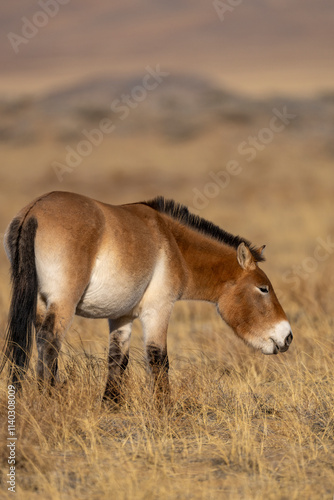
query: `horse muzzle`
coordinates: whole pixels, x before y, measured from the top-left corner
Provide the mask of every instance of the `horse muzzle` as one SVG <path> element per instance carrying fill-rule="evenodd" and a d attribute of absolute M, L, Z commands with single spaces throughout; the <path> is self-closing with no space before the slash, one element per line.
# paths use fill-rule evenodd
<path fill-rule="evenodd" d="M 270 339 L 273 341 L 274 347 L 273 354 L 276 354 L 285 352 L 288 350 L 291 343 L 293 339 L 293 335 L 291 331 L 291 329 L 285 340 L 283 345 L 279 345 L 274 339 Z"/>

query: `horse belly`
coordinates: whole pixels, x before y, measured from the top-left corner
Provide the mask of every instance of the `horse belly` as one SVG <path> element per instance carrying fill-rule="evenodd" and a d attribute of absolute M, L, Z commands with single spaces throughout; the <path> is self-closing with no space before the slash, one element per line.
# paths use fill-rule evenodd
<path fill-rule="evenodd" d="M 89 284 L 85 292 L 77 306 L 76 313 L 78 315 L 91 318 L 108 318 L 115 319 L 127 315 L 131 315 L 132 311 L 140 301 L 150 280 L 150 276 L 143 276 L 137 277 L 132 274 L 119 269 L 118 270 L 105 259 L 98 258 L 94 267 Z"/>

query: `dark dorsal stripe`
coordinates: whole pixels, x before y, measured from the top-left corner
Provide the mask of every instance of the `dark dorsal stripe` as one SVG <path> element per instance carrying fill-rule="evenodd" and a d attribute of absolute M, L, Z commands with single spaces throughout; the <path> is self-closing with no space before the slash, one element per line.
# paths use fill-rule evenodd
<path fill-rule="evenodd" d="M 265 260 L 258 249 L 247 240 L 238 236 L 235 236 L 222 229 L 218 226 L 207 220 L 189 212 L 188 208 L 184 205 L 177 203 L 172 199 L 166 200 L 164 197 L 160 196 L 148 201 L 142 203 L 161 213 L 168 215 L 182 224 L 189 227 L 218 241 L 226 244 L 236 249 L 243 242 L 250 250 L 256 262 L 264 261 Z"/>

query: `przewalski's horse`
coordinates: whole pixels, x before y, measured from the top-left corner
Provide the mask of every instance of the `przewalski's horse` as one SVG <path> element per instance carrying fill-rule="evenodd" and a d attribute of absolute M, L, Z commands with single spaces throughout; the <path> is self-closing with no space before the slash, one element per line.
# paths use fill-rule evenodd
<path fill-rule="evenodd" d="M 117 401 L 120 394 L 122 375 L 128 363 L 130 335 L 133 320 L 139 317 L 143 326 L 147 357 L 153 376 L 157 393 L 168 391 L 167 327 L 174 303 L 183 299 L 203 300 L 215 303 L 221 316 L 237 335 L 250 345 L 266 354 L 276 354 L 287 350 L 292 340 L 290 325 L 267 276 L 258 266 L 258 262 L 263 261 L 263 248 L 255 248 L 247 240 L 230 234 L 211 223 L 190 213 L 186 207 L 160 197 L 151 201 L 118 206 L 113 206 L 76 194 L 65 192 L 51 192 L 33 201 L 12 220 L 5 235 L 5 248 L 11 263 L 13 288 L 4 360 L 10 358 L 12 381 L 19 386 L 28 365 L 31 353 L 34 325 L 38 351 L 37 373 L 39 380 L 54 384 L 58 366 L 57 360 L 63 338 L 75 314 L 90 318 L 108 318 L 110 334 L 108 376 L 104 398 Z"/>

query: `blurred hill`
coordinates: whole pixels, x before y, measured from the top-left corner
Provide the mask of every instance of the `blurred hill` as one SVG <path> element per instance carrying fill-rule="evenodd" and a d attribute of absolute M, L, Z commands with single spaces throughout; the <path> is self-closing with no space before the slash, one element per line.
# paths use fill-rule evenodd
<path fill-rule="evenodd" d="M 56 3 L 55 14 L 44 19 L 36 14 L 42 10 L 41 5 L 54 4 L 58 0 L 20 0 L 14 3 L 6 2 L 1 5 L 0 29 L 2 42 L 0 61 L 2 72 L 0 91 L 8 93 L 38 93 L 104 74 L 111 77 L 139 75 L 148 64 L 157 64 L 173 74 L 189 74 L 206 77 L 233 90 L 259 94 L 280 92 L 304 95 L 331 88 L 334 81 L 334 30 L 334 3 L 330 0 L 254 0 L 250 3 L 241 1 L 238 6 L 223 9 L 229 2 L 205 2 L 198 0 L 158 1 L 121 0 L 105 1 L 73 0 L 61 5 Z M 42 25 L 33 36 L 18 44 L 16 54 L 8 37 L 9 32 L 20 36 L 29 22 Z"/>
<path fill-rule="evenodd" d="M 225 90 L 209 81 L 190 75 L 166 76 L 160 84 L 151 92 L 142 88 L 142 75 L 129 78 L 98 78 L 65 87 L 37 97 L 0 98 L 0 142 L 12 146 L 40 142 L 48 138 L 60 145 L 82 140 L 82 130 L 91 130 L 99 126 L 102 120 L 109 119 L 116 125 L 112 136 L 132 137 L 136 135 L 146 133 L 172 142 L 187 141 L 207 133 L 220 126 L 256 127 L 265 121 L 275 107 L 281 109 L 285 106 L 298 117 L 298 122 L 293 126 L 294 133 L 319 135 L 330 144 L 333 132 L 334 120 L 334 93 L 329 92 L 315 98 L 252 98 Z M 140 100 L 136 98 L 135 89 L 142 89 L 143 100 L 139 91 Z M 131 105 L 125 104 L 127 97 Z"/>

